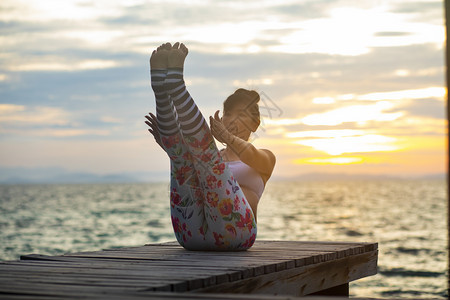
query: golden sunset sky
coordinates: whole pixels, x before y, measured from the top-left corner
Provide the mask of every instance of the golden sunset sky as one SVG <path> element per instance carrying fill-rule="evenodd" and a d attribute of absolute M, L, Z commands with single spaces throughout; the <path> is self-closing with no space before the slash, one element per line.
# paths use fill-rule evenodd
<path fill-rule="evenodd" d="M 416 1 L 399 0 L 379 1 L 312 0 L 294 1 L 148 1 L 2 0 L 0 8 L 0 182 L 23 177 L 37 181 L 74 173 L 127 176 L 145 181 L 168 180 L 169 161 L 166 155 L 154 142 L 146 130 L 144 114 L 155 111 L 154 98 L 149 83 L 149 57 L 152 50 L 163 42 L 185 42 L 190 52 L 186 60 L 185 77 L 189 90 L 206 117 L 222 107 L 222 101 L 238 87 L 254 89 L 261 93 L 262 125 L 251 140 L 256 146 L 270 149 L 278 156 L 274 179 L 312 173 L 361 174 L 400 176 L 420 176 L 446 173 L 446 135 L 444 54 L 445 34 L 443 2 L 430 0 Z"/>

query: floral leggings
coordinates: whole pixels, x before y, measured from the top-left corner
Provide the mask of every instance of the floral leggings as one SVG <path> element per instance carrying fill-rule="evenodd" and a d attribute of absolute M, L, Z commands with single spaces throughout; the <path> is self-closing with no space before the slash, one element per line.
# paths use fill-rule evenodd
<path fill-rule="evenodd" d="M 188 250 L 226 250 L 230 251 L 245 250 L 251 247 L 255 241 L 257 230 L 253 212 L 242 191 L 227 165 L 223 160 L 217 148 L 207 123 L 199 111 L 195 113 L 198 109 L 186 89 L 182 76 L 182 72 L 173 72 L 169 69 L 168 74 L 157 77 L 152 71 L 152 86 L 155 93 L 157 108 L 157 120 L 163 147 L 170 159 L 171 172 L 170 181 L 170 203 L 172 224 L 178 243 Z M 163 105 L 169 105 L 171 113 L 163 115 Z M 170 124 L 165 127 L 159 124 Z M 158 107 L 161 113 L 158 117 Z"/>

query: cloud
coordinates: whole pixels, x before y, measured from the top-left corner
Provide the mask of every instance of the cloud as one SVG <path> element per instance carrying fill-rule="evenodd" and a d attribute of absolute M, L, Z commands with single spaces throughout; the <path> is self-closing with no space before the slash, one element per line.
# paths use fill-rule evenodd
<path fill-rule="evenodd" d="M 277 4 L 271 8 L 271 11 L 279 14 L 277 15 L 282 16 L 284 21 L 295 21 L 303 19 L 313 19 L 326 17 L 326 6 L 332 1 L 302 1 L 302 3 L 294 2 L 289 2 L 285 4 L 279 4 L 276 1 Z"/>
<path fill-rule="evenodd" d="M 373 101 L 386 100 L 394 100 L 415 99 L 436 98 L 443 101 L 446 94 L 446 89 L 443 87 L 426 87 L 428 88 L 396 91 L 371 93 L 365 95 L 361 95 L 356 98 L 359 100 L 369 100 Z"/>
<path fill-rule="evenodd" d="M 397 107 L 398 110 L 405 111 L 411 116 L 424 117 L 435 119 L 447 120 L 446 114 L 445 107 L 442 101 L 430 98 L 425 98 L 423 99 L 415 99 L 408 101 Z"/>
<path fill-rule="evenodd" d="M 21 2 L 7 0 L 1 3 L 0 25 L 2 29 L 0 61 L 0 99 L 4 110 L 10 109 L 9 121 L 0 123 L 3 132 L 0 138 L 2 146 L 11 141 L 13 135 L 20 136 L 22 141 L 40 139 L 76 142 L 97 140 L 125 143 L 147 135 L 143 115 L 156 109 L 150 85 L 148 59 L 152 48 L 162 42 L 180 40 L 187 42 L 190 52 L 186 62 L 185 72 L 189 90 L 206 116 L 221 108 L 223 100 L 238 87 L 255 89 L 266 94 L 276 106 L 264 113 L 263 128 L 258 132 L 260 140 L 274 146 L 281 153 L 278 162 L 284 166 L 301 157 L 328 161 L 313 147 L 298 144 L 292 147 L 294 137 L 286 138 L 286 134 L 299 134 L 303 140 L 317 140 L 334 130 L 327 138 L 355 138 L 363 135 L 338 136 L 350 130 L 396 139 L 402 136 L 439 137 L 445 135 L 444 104 L 443 99 L 444 73 L 442 5 L 436 1 L 410 2 L 397 0 L 380 4 L 372 1 L 332 0 L 284 1 L 131 1 L 124 3 L 105 1 L 57 1 Z"/>
<path fill-rule="evenodd" d="M 409 35 L 411 34 L 410 32 L 392 31 L 384 31 L 382 32 L 376 32 L 374 35 L 377 37 L 397 37 Z"/>
<path fill-rule="evenodd" d="M 6 21 L 17 20 L 47 21 L 62 20 L 66 20 L 86 22 L 90 20 L 94 20 L 99 17 L 106 15 L 110 16 L 119 13 L 120 7 L 113 2 L 100 0 L 96 1 L 94 5 L 77 1 L 56 1 L 52 0 L 34 1 L 18 1 L 4 0 L 1 5 L 2 10 L 6 8 L 9 13 L 0 15 L 0 20 Z"/>
<path fill-rule="evenodd" d="M 109 123 L 114 123 L 118 124 L 123 123 L 123 120 L 119 118 L 110 116 L 101 116 L 100 119 L 102 122 Z"/>
<path fill-rule="evenodd" d="M 318 139 L 308 139 L 296 141 L 298 144 L 311 147 L 317 150 L 325 152 L 331 155 L 340 155 L 346 153 L 360 153 L 371 152 L 394 151 L 399 148 L 393 143 L 397 140 L 394 138 L 381 135 L 371 134 L 359 136 L 349 136 Z"/>
<path fill-rule="evenodd" d="M 394 91 L 371 93 L 359 95 L 355 94 L 348 94 L 313 98 L 311 103 L 324 107 L 338 107 L 323 113 L 310 114 L 302 119 L 302 122 L 309 125 L 338 125 L 347 122 L 353 122 L 364 123 L 368 121 L 393 121 L 403 116 L 405 111 L 409 111 L 410 115 L 444 118 L 444 100 L 446 93 L 445 88 L 441 87 L 427 87 L 429 88 Z M 375 104 L 367 105 L 367 101 L 376 102 Z M 321 122 L 320 120 L 326 120 Z"/>
<path fill-rule="evenodd" d="M 328 138 L 335 137 L 356 136 L 360 136 L 365 134 L 365 132 L 361 130 L 346 129 L 342 130 L 323 130 L 307 131 L 291 132 L 285 135 L 286 137 L 291 138 L 300 138 L 311 137 Z"/>
<path fill-rule="evenodd" d="M 40 130 L 32 129 L 27 131 L 26 134 L 28 136 L 46 138 L 67 138 L 85 136 L 110 136 L 111 134 L 110 130 L 94 129 L 73 129 L 65 128 L 63 129 L 51 128 L 38 129 Z M 24 131 L 15 130 L 11 130 L 6 133 L 12 133 L 16 135 L 24 135 Z"/>
<path fill-rule="evenodd" d="M 2 144 L 0 148 L 0 166 L 15 167 L 15 166 L 26 167 L 42 167 L 47 166 L 64 168 L 70 171 L 90 171 L 98 174 L 119 173 L 125 170 L 130 171 L 145 171 L 160 172 L 168 176 L 169 160 L 167 156 L 161 148 L 148 136 L 141 136 L 140 138 L 107 140 L 101 139 L 86 139 L 76 138 L 64 139 L 60 138 L 50 139 L 30 139 L 23 141 L 12 140 Z"/>
<path fill-rule="evenodd" d="M 193 50 L 205 52 L 240 53 L 266 52 L 309 53 L 319 53 L 349 55 L 356 55 L 366 53 L 375 46 L 409 45 L 427 42 L 440 43 L 444 42 L 443 27 L 421 22 L 412 23 L 406 18 L 399 18 L 396 14 L 387 12 L 384 6 L 357 5 L 342 1 L 310 1 L 299 4 L 292 1 L 278 2 L 274 3 L 251 1 L 244 5 L 239 2 L 230 3 L 222 1 L 183 2 L 179 1 L 164 3 L 157 1 L 145 3 L 137 2 L 126 5 L 102 1 L 94 3 L 41 1 L 27 6 L 8 3 L 17 12 L 22 11 L 22 15 L 13 12 L 8 18 L 3 18 L 3 27 L 7 28 L 1 42 L 8 49 L 37 49 L 32 44 L 39 43 L 39 49 L 48 48 L 50 52 L 61 47 L 68 49 L 77 49 L 81 48 L 102 49 L 107 52 L 114 51 L 132 51 L 138 53 L 148 53 L 150 45 L 155 46 L 164 41 L 181 39 L 191 44 Z M 393 37 L 379 32 L 395 32 L 408 32 L 408 34 Z M 101 57 L 91 57 L 95 60 Z"/>
<path fill-rule="evenodd" d="M 37 62 L 31 62 L 24 64 L 11 66 L 10 69 L 12 71 L 70 71 L 87 70 L 94 69 L 96 70 L 101 69 L 105 69 L 115 67 L 118 65 L 115 61 L 107 60 L 88 60 L 78 61 L 74 63 L 64 62 L 59 63 L 55 62 L 49 58 L 47 62 L 43 61 Z"/>
<path fill-rule="evenodd" d="M 301 159 L 296 161 L 297 164 L 306 164 L 304 163 L 311 164 L 320 164 L 324 165 L 335 164 L 345 164 L 345 165 L 349 164 L 353 164 L 357 163 L 360 164 L 364 162 L 364 159 L 360 157 L 329 157 L 325 158 L 315 158 Z"/>
<path fill-rule="evenodd" d="M 104 136 L 106 137 L 111 135 L 111 129 L 107 127 L 103 128 L 99 123 L 118 123 L 121 121 L 116 118 L 107 116 L 103 116 L 90 127 L 88 122 L 84 121 L 75 113 L 66 111 L 58 107 L 36 106 L 37 107 L 11 104 L 0 104 L 0 135 L 4 137 L 19 137 L 17 136 L 26 137 L 59 138 L 63 138 L 85 136 Z"/>
<path fill-rule="evenodd" d="M 338 108 L 344 104 L 334 103 L 319 105 L 313 103 L 315 98 L 328 97 L 338 102 L 345 100 L 347 105 L 360 105 L 356 98 L 377 95 L 380 99 L 392 92 L 401 93 L 392 89 L 376 94 L 372 93 L 393 85 L 402 87 L 421 86 L 425 80 L 434 81 L 432 76 L 416 76 L 412 74 L 423 67 L 412 61 L 416 58 L 427 68 L 439 65 L 439 58 L 424 65 L 424 59 L 416 56 L 417 52 L 421 52 L 423 57 L 433 57 L 438 52 L 435 48 L 425 46 L 419 49 L 411 48 L 411 56 L 400 56 L 406 50 L 402 48 L 378 49 L 370 54 L 345 59 L 341 57 L 318 54 L 289 55 L 264 53 L 249 55 L 190 53 L 187 61 L 186 76 L 190 90 L 204 112 L 211 111 L 221 107 L 221 102 L 237 87 L 255 88 L 266 93 L 282 110 L 282 118 L 297 118 Z M 148 56 L 132 54 L 122 57 L 134 63 L 128 67 L 119 67 L 101 70 L 82 70 L 68 73 L 60 72 L 20 72 L 20 81 L 10 82 L 1 86 L 0 93 L 2 99 L 15 99 L 18 103 L 35 106 L 43 102 L 59 106 L 68 111 L 78 111 L 82 109 L 87 119 L 98 119 L 103 113 L 122 119 L 123 132 L 127 131 L 126 127 L 154 106 L 153 98 L 148 79 Z M 394 70 L 404 67 L 403 57 L 413 63 L 409 66 L 414 71 L 395 82 Z M 81 57 L 101 55 L 101 52 L 81 51 L 75 53 Z M 435 76 L 434 82 L 442 81 L 442 76 Z M 414 90 L 427 92 L 427 88 Z M 384 84 L 380 84 L 380 76 Z M 111 56 L 105 52 L 106 57 Z"/>
<path fill-rule="evenodd" d="M 25 107 L 23 105 L 5 104 L 0 104 L 0 116 L 3 115 L 7 115 L 13 113 L 21 112 L 21 111 L 25 110 Z"/>
<path fill-rule="evenodd" d="M 401 117 L 404 114 L 401 112 L 389 113 L 385 111 L 393 108 L 393 104 L 387 101 L 379 101 L 374 104 L 368 105 L 355 105 L 342 107 L 322 113 L 309 115 L 302 119 L 302 123 L 309 125 L 324 125 L 333 126 L 349 122 L 355 122 L 361 124 L 363 124 L 369 121 L 386 122 L 393 121 Z"/>
<path fill-rule="evenodd" d="M 58 125 L 66 125 L 69 123 L 68 118 L 68 113 L 60 108 L 50 107 L 34 107 L 32 108 L 21 105 L 9 104 L 0 104 L 0 124 L 4 125 L 8 124 L 9 125 L 18 124 L 19 126 L 24 124 L 28 126 Z"/>
<path fill-rule="evenodd" d="M 412 20 L 416 22 L 421 22 L 435 24 L 439 25 L 441 19 L 443 15 L 443 1 L 432 1 L 396 1 L 391 5 L 391 9 L 392 13 L 409 15 Z"/>

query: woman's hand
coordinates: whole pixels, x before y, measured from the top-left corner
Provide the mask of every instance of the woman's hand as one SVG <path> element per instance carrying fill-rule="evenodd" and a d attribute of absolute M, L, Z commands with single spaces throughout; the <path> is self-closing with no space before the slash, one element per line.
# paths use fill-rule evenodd
<path fill-rule="evenodd" d="M 214 117 L 210 117 L 210 127 L 212 135 L 216 138 L 219 142 L 227 144 L 231 141 L 234 136 L 228 131 L 223 123 L 221 118 L 219 116 L 219 110 L 217 110 L 214 115 Z"/>
<path fill-rule="evenodd" d="M 152 113 L 148 113 L 150 114 L 145 116 L 145 118 L 148 120 L 144 122 L 150 127 L 148 130 L 153 136 L 158 145 L 162 148 L 163 148 L 161 139 L 157 124 L 157 119 Z"/>

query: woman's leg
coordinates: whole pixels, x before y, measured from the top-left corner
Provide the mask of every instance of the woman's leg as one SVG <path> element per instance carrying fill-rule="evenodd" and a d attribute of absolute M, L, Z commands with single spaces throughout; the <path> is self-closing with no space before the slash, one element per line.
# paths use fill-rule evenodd
<path fill-rule="evenodd" d="M 203 218 L 199 218 L 198 215 L 203 206 L 203 194 L 199 191 L 199 181 L 197 177 L 192 159 L 179 129 L 176 119 L 176 114 L 168 94 L 165 90 L 164 85 L 167 73 L 167 69 L 161 68 L 159 69 L 151 68 L 151 85 L 155 95 L 156 105 L 156 115 L 158 127 L 163 147 L 170 159 L 170 206 L 172 223 L 177 240 L 182 246 L 188 240 L 195 238 L 198 233 L 191 230 L 191 228 L 201 228 Z M 151 59 L 157 60 L 167 61 L 167 44 L 158 48 L 157 52 L 154 52 Z M 164 68 L 164 64 L 158 66 Z"/>
<path fill-rule="evenodd" d="M 204 200 L 203 211 L 204 222 L 199 231 L 204 241 L 198 244 L 198 240 L 187 241 L 184 246 L 189 249 L 196 250 L 244 250 L 250 248 L 253 244 L 257 234 L 255 219 L 250 206 L 228 167 L 223 161 L 216 146 L 206 121 L 188 92 L 184 83 L 182 69 L 169 68 L 165 82 L 166 90 L 175 108 L 177 115 L 177 120 L 181 133 L 191 155 L 199 182 L 201 190 L 195 189 L 197 193 L 202 192 Z"/>

